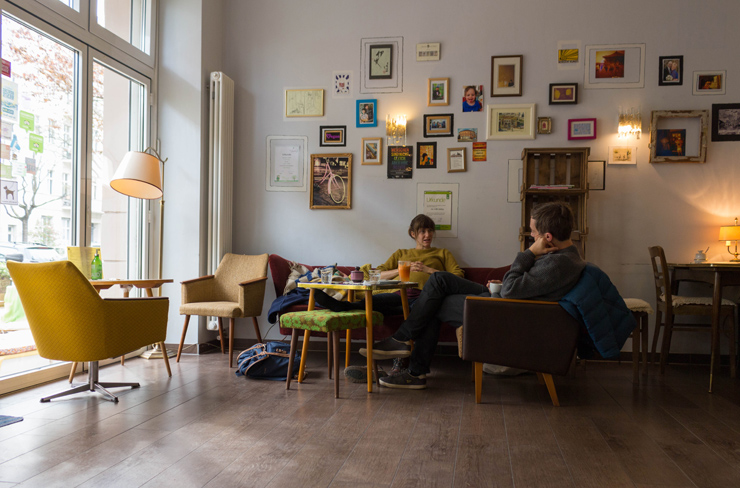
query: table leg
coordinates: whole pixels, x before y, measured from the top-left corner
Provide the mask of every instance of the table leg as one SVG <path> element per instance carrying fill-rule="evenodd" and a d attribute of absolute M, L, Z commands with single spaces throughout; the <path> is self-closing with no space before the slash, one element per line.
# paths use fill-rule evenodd
<path fill-rule="evenodd" d="M 345 368 L 349 367 L 350 363 L 351 343 L 351 329 L 346 330 L 346 339 L 345 362 Z M 354 299 L 354 290 L 348 290 L 348 301 L 353 303 Z"/>
<path fill-rule="evenodd" d="M 367 363 L 367 385 L 368 393 L 372 393 L 373 376 L 372 371 L 374 370 L 373 365 L 373 353 L 372 349 L 373 343 L 373 319 L 372 296 L 372 290 L 365 290 L 365 304 L 366 317 Z"/>
<path fill-rule="evenodd" d="M 713 374 L 716 358 L 719 353 L 719 337 L 720 317 L 722 293 L 721 273 L 717 270 L 715 270 L 715 275 L 712 305 L 712 334 L 711 345 L 710 368 L 710 374 L 709 393 L 712 393 L 713 379 Z"/>

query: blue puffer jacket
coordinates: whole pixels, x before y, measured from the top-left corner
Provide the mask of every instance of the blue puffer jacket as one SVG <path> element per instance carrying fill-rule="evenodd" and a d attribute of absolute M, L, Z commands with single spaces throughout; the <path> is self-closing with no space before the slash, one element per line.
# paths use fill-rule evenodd
<path fill-rule="evenodd" d="M 617 358 L 625 342 L 637 324 L 631 312 L 607 275 L 594 264 L 588 263 L 576 285 L 559 301 L 560 305 L 583 325 L 588 333 L 588 337 L 598 353 L 604 358 Z M 587 352 L 588 347 L 584 344 L 579 344 L 579 356 L 585 359 L 589 356 Z"/>

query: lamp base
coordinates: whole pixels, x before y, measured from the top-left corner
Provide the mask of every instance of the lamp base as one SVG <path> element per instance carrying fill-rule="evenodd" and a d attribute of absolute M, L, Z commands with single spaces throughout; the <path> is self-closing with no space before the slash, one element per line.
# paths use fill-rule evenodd
<path fill-rule="evenodd" d="M 159 346 L 159 344 L 155 344 L 152 349 L 146 351 L 138 356 L 147 359 L 160 359 L 164 358 L 162 349 Z M 167 356 L 168 358 L 176 356 L 176 352 L 166 349 Z"/>

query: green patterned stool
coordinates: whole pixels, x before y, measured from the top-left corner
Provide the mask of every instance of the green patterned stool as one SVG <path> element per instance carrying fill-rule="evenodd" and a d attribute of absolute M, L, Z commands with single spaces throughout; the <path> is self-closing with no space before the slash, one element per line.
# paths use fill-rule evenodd
<path fill-rule="evenodd" d="M 367 323 L 365 311 L 332 312 L 327 310 L 308 311 L 287 313 L 280 316 L 280 327 L 293 329 L 291 340 L 288 372 L 292 371 L 298 337 L 298 330 L 304 330 L 304 339 L 298 377 L 299 384 L 303 380 L 309 340 L 311 331 L 326 333 L 328 337 L 327 344 L 327 352 L 330 380 L 332 376 L 332 363 L 334 372 L 335 399 L 339 397 L 339 332 L 354 329 L 365 328 Z M 384 317 L 380 312 L 373 312 L 373 326 L 382 325 Z M 289 372 L 286 379 L 286 389 L 290 388 L 291 376 Z M 347 342 L 347 349 L 351 344 Z M 332 347 L 328 347 L 331 341 Z"/>

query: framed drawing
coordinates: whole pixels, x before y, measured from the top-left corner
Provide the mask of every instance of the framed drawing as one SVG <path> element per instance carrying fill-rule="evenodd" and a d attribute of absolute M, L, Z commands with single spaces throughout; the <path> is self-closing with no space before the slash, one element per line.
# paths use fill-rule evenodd
<path fill-rule="evenodd" d="M 708 131 L 709 112 L 705 110 L 681 110 L 677 111 L 652 111 L 650 127 L 650 163 L 670 163 L 674 162 L 689 163 L 704 163 L 706 159 L 706 154 Z"/>
<path fill-rule="evenodd" d="M 659 73 L 659 86 L 679 86 L 683 84 L 683 56 L 660 56 L 658 65 Z"/>
<path fill-rule="evenodd" d="M 724 95 L 726 91 L 726 71 L 694 71 L 693 76 L 693 95 Z"/>
<path fill-rule="evenodd" d="M 608 165 L 636 165 L 637 161 L 636 157 L 637 147 L 629 146 L 609 146 L 609 152 Z"/>
<path fill-rule="evenodd" d="M 323 89 L 286 89 L 285 108 L 285 117 L 320 117 L 324 115 L 323 108 Z"/>
<path fill-rule="evenodd" d="M 308 171 L 307 136 L 268 136 L 266 142 L 267 149 L 266 172 L 266 191 L 307 191 Z"/>
<path fill-rule="evenodd" d="M 605 190 L 605 174 L 606 160 L 588 160 L 588 189 L 591 191 Z"/>
<path fill-rule="evenodd" d="M 435 224 L 435 237 L 457 237 L 457 225 L 459 193 L 459 183 L 450 184 L 432 183 L 419 183 L 417 186 L 417 214 L 424 214 L 432 218 Z"/>
<path fill-rule="evenodd" d="M 454 121 L 454 114 L 424 114 L 424 130 L 423 134 L 425 138 L 430 137 L 453 137 Z"/>
<path fill-rule="evenodd" d="M 586 118 L 582 119 L 568 119 L 568 140 L 575 140 L 596 139 L 597 135 L 597 120 L 594 118 Z"/>
<path fill-rule="evenodd" d="M 555 83 L 549 85 L 549 105 L 558 104 L 577 104 L 577 95 L 578 83 L 570 83 L 562 84 Z"/>
<path fill-rule="evenodd" d="M 416 61 L 439 61 L 440 57 L 440 43 L 420 43 L 416 45 Z"/>
<path fill-rule="evenodd" d="M 552 131 L 552 121 L 551 117 L 537 117 L 537 134 L 550 134 Z"/>
<path fill-rule="evenodd" d="M 492 56 L 491 61 L 491 97 L 516 96 L 522 96 L 522 67 L 523 55 L 512 55 L 510 56 Z"/>
<path fill-rule="evenodd" d="M 383 137 L 374 137 L 372 138 L 362 138 L 362 154 L 361 165 L 382 165 L 382 145 Z"/>
<path fill-rule="evenodd" d="M 344 154 L 312 154 L 310 158 L 311 165 L 310 209 L 351 209 L 352 153 Z"/>
<path fill-rule="evenodd" d="M 393 54 L 393 44 L 375 44 L 368 47 L 369 48 L 368 71 L 369 79 L 391 79 L 393 66 L 392 62 Z"/>
<path fill-rule="evenodd" d="M 462 147 L 463 148 L 448 148 L 447 151 L 448 160 L 447 163 L 447 173 L 462 172 L 466 172 L 466 148 Z"/>
<path fill-rule="evenodd" d="M 487 128 L 486 139 L 490 140 L 495 139 L 504 140 L 531 139 L 535 139 L 535 125 L 536 119 L 535 104 L 496 105 L 487 105 Z"/>
<path fill-rule="evenodd" d="M 345 137 L 346 131 L 346 126 L 320 126 L 320 146 L 346 146 L 346 141 Z"/>
<path fill-rule="evenodd" d="M 428 78 L 427 89 L 428 95 L 427 106 L 444 106 L 449 105 L 449 78 Z"/>
<path fill-rule="evenodd" d="M 356 100 L 356 127 L 377 127 L 377 99 Z"/>
<path fill-rule="evenodd" d="M 712 104 L 712 122 L 711 141 L 740 141 L 740 104 L 735 103 L 729 104 Z"/>
<path fill-rule="evenodd" d="M 644 88 L 645 44 L 613 44 L 611 45 L 586 45 L 585 50 L 585 59 L 586 65 L 584 79 L 584 88 L 591 89 L 622 88 Z"/>
<path fill-rule="evenodd" d="M 437 142 L 417 142 L 417 161 L 416 168 L 418 169 L 437 168 Z"/>
<path fill-rule="evenodd" d="M 378 38 L 361 38 L 360 85 L 359 93 L 399 93 L 403 91 L 403 37 L 382 37 Z M 387 60 L 387 70 L 384 66 Z"/>

